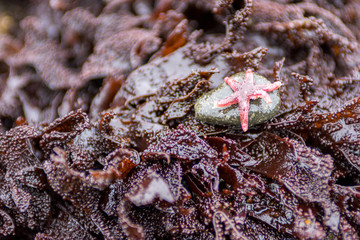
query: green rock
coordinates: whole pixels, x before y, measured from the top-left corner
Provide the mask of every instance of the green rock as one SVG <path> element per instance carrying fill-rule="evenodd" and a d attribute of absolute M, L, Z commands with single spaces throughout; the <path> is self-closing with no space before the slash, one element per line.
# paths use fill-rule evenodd
<path fill-rule="evenodd" d="M 237 103 L 227 107 L 219 108 L 215 106 L 215 102 L 223 99 L 229 96 L 233 93 L 233 90 L 224 82 L 216 88 L 200 97 L 195 104 L 195 114 L 196 118 L 210 124 L 221 125 L 232 125 L 241 127 L 238 105 Z M 272 100 L 272 102 L 268 104 L 262 99 L 250 100 L 249 113 L 249 127 L 250 127 L 268 120 L 274 117 L 279 110 L 281 101 L 278 89 L 270 92 L 268 92 Z M 254 72 L 255 84 L 269 84 L 272 83 L 264 77 L 255 73 Z M 244 81 L 245 72 L 238 72 L 230 77 L 240 82 Z"/>

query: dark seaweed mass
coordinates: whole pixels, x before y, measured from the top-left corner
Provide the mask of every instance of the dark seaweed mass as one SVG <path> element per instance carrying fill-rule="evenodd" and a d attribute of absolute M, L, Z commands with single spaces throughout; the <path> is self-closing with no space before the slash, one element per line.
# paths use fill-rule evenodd
<path fill-rule="evenodd" d="M 0 28 L 0 239 L 324 239 L 359 239 L 360 224 L 360 2 L 356 0 L 314 1 L 222 0 L 41 0 L 25 1 L 18 0 L 1 2 Z M 280 89 L 282 104 L 279 114 L 274 118 L 243 133 L 239 128 L 205 124 L 194 118 L 194 103 L 202 95 L 222 83 L 224 77 L 249 68 L 273 81 L 281 81 L 283 85 Z"/>

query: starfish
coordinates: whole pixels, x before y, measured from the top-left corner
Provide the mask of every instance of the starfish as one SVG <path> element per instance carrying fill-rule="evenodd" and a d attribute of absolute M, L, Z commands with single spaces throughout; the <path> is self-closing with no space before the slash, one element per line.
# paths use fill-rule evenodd
<path fill-rule="evenodd" d="M 261 84 L 255 85 L 254 78 L 254 73 L 249 68 L 246 72 L 245 77 L 243 82 L 239 82 L 234 79 L 229 77 L 225 77 L 224 80 L 234 91 L 234 93 L 224 99 L 215 102 L 215 107 L 224 107 L 239 103 L 239 111 L 241 126 L 245 133 L 248 129 L 249 101 L 254 99 L 263 98 L 267 104 L 272 102 L 272 101 L 268 93 L 266 93 L 277 89 L 281 86 L 281 82 L 277 81 L 273 83 L 269 84 Z"/>

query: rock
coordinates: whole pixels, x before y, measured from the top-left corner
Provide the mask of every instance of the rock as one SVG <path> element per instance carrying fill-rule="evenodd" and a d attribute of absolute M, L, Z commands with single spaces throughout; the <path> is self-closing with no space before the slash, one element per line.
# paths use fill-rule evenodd
<path fill-rule="evenodd" d="M 238 104 L 233 104 L 233 105 L 221 108 L 215 106 L 215 102 L 223 99 L 231 95 L 234 91 L 224 82 L 216 88 L 200 97 L 195 104 L 195 114 L 196 118 L 210 124 L 239 126 L 241 128 L 240 116 L 239 115 Z M 265 100 L 260 98 L 255 100 L 250 100 L 249 115 L 249 127 L 250 127 L 268 120 L 274 117 L 279 110 L 281 102 L 278 89 L 267 93 L 270 95 L 272 102 L 268 104 Z M 272 84 L 264 77 L 254 73 L 255 81 L 255 85 L 260 84 Z M 241 82 L 244 80 L 245 72 L 238 72 L 230 77 Z"/>

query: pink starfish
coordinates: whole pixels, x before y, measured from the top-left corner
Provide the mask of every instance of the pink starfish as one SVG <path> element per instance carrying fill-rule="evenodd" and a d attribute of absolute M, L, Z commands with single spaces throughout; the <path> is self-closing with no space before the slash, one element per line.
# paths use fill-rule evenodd
<path fill-rule="evenodd" d="M 245 77 L 243 82 L 239 82 L 229 77 L 225 77 L 224 80 L 234 91 L 234 93 L 224 99 L 215 102 L 215 107 L 225 107 L 234 104 L 239 103 L 239 112 L 241 124 L 243 130 L 245 133 L 248 129 L 249 101 L 253 99 L 262 98 L 267 102 L 265 103 L 271 103 L 272 101 L 268 93 L 266 93 L 277 89 L 281 86 L 281 82 L 278 81 L 270 84 L 263 84 L 255 85 L 254 78 L 254 73 L 249 68 L 246 72 Z"/>

